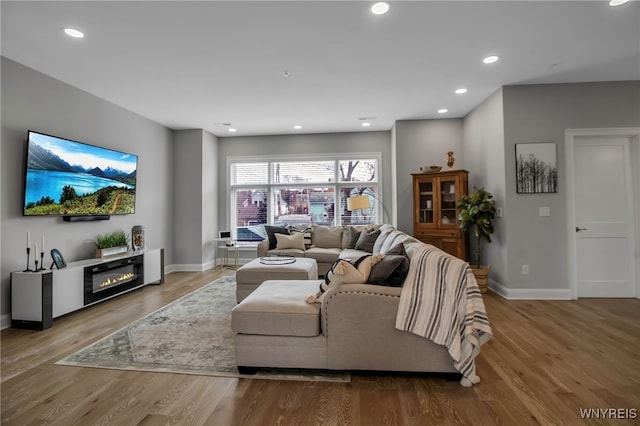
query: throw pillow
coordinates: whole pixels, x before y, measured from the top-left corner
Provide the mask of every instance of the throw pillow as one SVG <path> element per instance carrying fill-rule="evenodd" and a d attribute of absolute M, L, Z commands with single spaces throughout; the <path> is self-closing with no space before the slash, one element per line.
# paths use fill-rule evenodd
<path fill-rule="evenodd" d="M 323 248 L 340 248 L 342 244 L 342 227 L 329 227 L 314 225 L 312 229 L 312 242 L 313 246 Z"/>
<path fill-rule="evenodd" d="M 355 249 L 365 251 L 371 253 L 373 252 L 373 248 L 376 240 L 380 234 L 380 230 L 373 231 L 363 231 L 361 232 L 355 245 Z"/>
<path fill-rule="evenodd" d="M 366 283 L 373 266 L 380 261 L 385 256 L 381 254 L 363 256 L 355 261 L 351 261 L 344 259 L 340 259 L 335 262 L 325 276 L 325 282 L 320 285 L 320 291 L 315 295 L 310 296 L 306 298 L 307 303 L 320 303 L 324 294 L 330 286 L 346 283 L 351 284 L 359 284 Z"/>
<path fill-rule="evenodd" d="M 276 242 L 277 240 L 276 249 L 280 250 L 289 249 L 294 249 L 305 250 L 304 241 L 303 239 L 304 237 L 302 233 L 295 233 L 290 235 L 280 234 L 275 234 Z"/>
<path fill-rule="evenodd" d="M 342 249 L 354 249 L 357 242 L 359 236 L 361 232 L 357 229 L 352 226 L 348 226 L 343 230 Z"/>
<path fill-rule="evenodd" d="M 275 249 L 277 244 L 276 237 L 275 239 L 275 234 L 282 234 L 289 235 L 289 231 L 286 228 L 266 225 L 264 227 L 269 243 L 269 250 Z"/>
<path fill-rule="evenodd" d="M 372 268 L 368 282 L 371 284 L 386 285 L 394 287 L 402 287 L 409 270 L 409 260 L 403 243 L 399 243 L 387 251 L 383 260 Z"/>
<path fill-rule="evenodd" d="M 301 233 L 303 236 L 303 238 L 305 249 L 309 249 L 311 246 L 311 239 L 312 231 L 311 227 L 303 227 L 289 226 L 288 229 L 290 234 Z"/>

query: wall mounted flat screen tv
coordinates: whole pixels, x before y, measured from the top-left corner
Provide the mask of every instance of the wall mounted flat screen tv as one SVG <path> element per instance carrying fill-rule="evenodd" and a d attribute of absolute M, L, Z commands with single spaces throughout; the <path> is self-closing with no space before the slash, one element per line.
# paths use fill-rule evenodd
<path fill-rule="evenodd" d="M 23 215 L 28 216 L 47 216 L 51 215 L 74 216 L 95 216 L 130 214 L 135 212 L 137 164 L 137 156 L 28 130 L 28 136 Z"/>

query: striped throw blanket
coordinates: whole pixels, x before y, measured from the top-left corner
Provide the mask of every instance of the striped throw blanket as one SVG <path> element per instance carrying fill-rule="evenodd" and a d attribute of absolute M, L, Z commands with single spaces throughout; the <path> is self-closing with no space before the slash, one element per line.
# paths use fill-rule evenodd
<path fill-rule="evenodd" d="M 467 263 L 433 246 L 420 246 L 412 256 L 409 271 L 401 293 L 395 328 L 416 334 L 446 347 L 454 362 L 454 366 L 463 376 L 461 382 L 462 386 L 470 386 L 481 381 L 476 374 L 474 358 L 479 354 L 481 345 L 485 343 L 492 337 L 492 333 L 481 295 L 471 269 Z"/>

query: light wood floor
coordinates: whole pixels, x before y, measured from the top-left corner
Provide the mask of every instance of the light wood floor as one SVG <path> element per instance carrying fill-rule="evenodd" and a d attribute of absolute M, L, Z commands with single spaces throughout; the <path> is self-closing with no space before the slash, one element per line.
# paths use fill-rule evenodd
<path fill-rule="evenodd" d="M 206 377 L 187 375 L 109 370 L 53 365 L 56 361 L 220 276 L 221 272 L 209 271 L 202 273 L 175 273 L 167 275 L 166 283 L 160 286 L 150 286 L 55 320 L 53 328 L 41 332 L 7 329 L 1 332 L 2 424 L 11 425 L 112 425 L 237 425 L 379 425 L 484 424 L 520 425 L 583 424 L 579 409 L 640 409 L 640 299 L 587 299 L 576 301 L 507 301 L 492 293 L 486 294 L 485 301 L 495 338 L 485 346 L 476 362 L 482 382 L 470 389 L 442 378 L 405 374 L 354 374 L 351 383 L 313 383 Z M 639 424 L 639 418 L 623 420 L 621 424 Z M 611 424 L 611 420 L 601 420 L 587 424 Z"/>

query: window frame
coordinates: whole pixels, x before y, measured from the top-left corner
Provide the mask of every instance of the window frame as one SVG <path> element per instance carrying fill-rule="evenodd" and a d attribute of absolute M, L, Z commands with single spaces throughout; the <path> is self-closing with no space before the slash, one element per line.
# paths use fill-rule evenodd
<path fill-rule="evenodd" d="M 256 156 L 229 156 L 226 161 L 227 191 L 227 222 L 226 229 L 231 229 L 234 237 L 237 238 L 236 231 L 237 225 L 231 225 L 237 223 L 236 190 L 248 190 L 265 189 L 267 193 L 267 224 L 272 226 L 275 207 L 272 202 L 273 196 L 273 189 L 308 189 L 320 187 L 333 187 L 335 196 L 334 213 L 334 226 L 341 226 L 342 220 L 342 213 L 340 195 L 341 187 L 374 187 L 378 202 L 374 204 L 376 223 L 383 223 L 384 219 L 381 203 L 383 199 L 383 181 L 382 152 L 350 152 L 348 153 L 307 154 L 264 155 Z M 273 171 L 275 162 L 294 162 L 297 161 L 335 161 L 333 182 L 319 183 L 273 183 Z M 374 181 L 340 181 L 340 161 L 348 161 L 350 160 L 374 160 L 376 164 L 376 175 Z M 234 180 L 232 173 L 233 165 L 239 163 L 263 163 L 268 162 L 268 183 L 256 184 L 231 184 Z"/>

